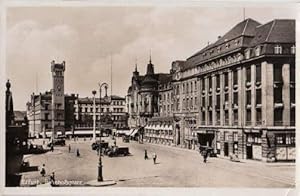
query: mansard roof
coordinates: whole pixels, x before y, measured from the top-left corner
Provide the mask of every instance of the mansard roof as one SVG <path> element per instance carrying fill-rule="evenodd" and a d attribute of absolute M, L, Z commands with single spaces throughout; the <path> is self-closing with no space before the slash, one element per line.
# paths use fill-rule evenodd
<path fill-rule="evenodd" d="M 295 20 L 283 19 L 277 19 L 256 27 L 256 34 L 250 44 L 252 47 L 263 43 L 295 43 Z"/>

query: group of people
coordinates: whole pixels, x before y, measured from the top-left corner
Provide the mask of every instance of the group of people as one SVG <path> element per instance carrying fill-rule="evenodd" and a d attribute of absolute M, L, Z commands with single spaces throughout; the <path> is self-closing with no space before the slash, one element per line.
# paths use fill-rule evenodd
<path fill-rule="evenodd" d="M 152 155 L 153 163 L 156 164 L 157 154 L 154 152 Z M 148 158 L 148 154 L 146 149 L 145 148 L 144 155 L 144 159 L 147 160 Z"/>
<path fill-rule="evenodd" d="M 55 186 L 55 172 L 52 172 L 50 176 L 49 175 L 50 179 L 50 184 L 51 186 Z M 45 164 L 43 164 L 41 168 L 40 175 L 41 173 L 42 177 L 46 177 L 46 173 Z"/>
<path fill-rule="evenodd" d="M 76 156 L 79 157 L 80 157 L 80 153 L 78 147 L 76 150 Z M 70 154 L 71 151 L 71 145 L 69 143 L 68 150 Z"/>

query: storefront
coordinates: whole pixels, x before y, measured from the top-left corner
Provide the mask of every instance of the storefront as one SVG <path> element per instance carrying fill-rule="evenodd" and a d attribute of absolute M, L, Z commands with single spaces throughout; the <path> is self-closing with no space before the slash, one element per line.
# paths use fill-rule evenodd
<path fill-rule="evenodd" d="M 296 158 L 295 138 L 295 132 L 293 131 L 273 131 L 268 134 L 270 135 L 275 135 L 273 136 L 275 139 L 275 159 L 278 161 L 294 161 Z"/>
<path fill-rule="evenodd" d="M 257 129 L 245 129 L 244 132 L 246 136 L 246 159 L 262 160 L 262 154 L 263 156 L 262 147 L 262 131 Z"/>

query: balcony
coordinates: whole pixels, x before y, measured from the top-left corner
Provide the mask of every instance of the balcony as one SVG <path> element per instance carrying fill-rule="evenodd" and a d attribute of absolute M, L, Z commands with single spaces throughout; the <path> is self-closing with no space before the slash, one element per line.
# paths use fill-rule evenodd
<path fill-rule="evenodd" d="M 246 121 L 245 124 L 247 126 L 251 126 L 252 125 L 252 121 L 250 120 L 251 121 Z"/>
<path fill-rule="evenodd" d="M 256 123 L 257 127 L 258 126 L 262 125 L 262 121 L 261 120 L 257 120 Z"/>
<path fill-rule="evenodd" d="M 201 121 L 201 125 L 206 125 L 206 122 L 205 121 Z"/>

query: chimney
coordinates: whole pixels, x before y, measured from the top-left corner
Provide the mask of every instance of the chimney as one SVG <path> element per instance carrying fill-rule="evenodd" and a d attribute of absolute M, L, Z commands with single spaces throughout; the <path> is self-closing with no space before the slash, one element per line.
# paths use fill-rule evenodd
<path fill-rule="evenodd" d="M 220 34 L 217 38 L 218 41 L 221 37 Z"/>

